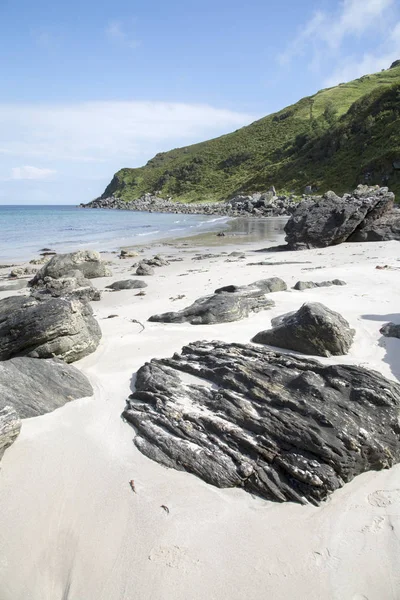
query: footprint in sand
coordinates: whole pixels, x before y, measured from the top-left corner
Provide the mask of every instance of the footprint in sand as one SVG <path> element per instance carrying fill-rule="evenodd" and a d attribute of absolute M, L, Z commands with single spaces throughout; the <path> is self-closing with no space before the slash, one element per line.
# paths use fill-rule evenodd
<path fill-rule="evenodd" d="M 200 561 L 192 560 L 187 556 L 187 549 L 177 546 L 160 546 L 152 549 L 147 559 L 171 568 L 184 569 L 189 566 L 197 565 Z"/>
<path fill-rule="evenodd" d="M 370 494 L 367 498 L 370 505 L 375 507 L 384 508 L 393 504 L 400 501 L 400 489 L 395 489 L 391 490 L 378 490 Z"/>
<path fill-rule="evenodd" d="M 362 533 L 371 533 L 375 534 L 382 530 L 385 524 L 386 518 L 382 516 L 378 517 L 375 517 L 370 524 L 364 526 L 361 530 Z"/>

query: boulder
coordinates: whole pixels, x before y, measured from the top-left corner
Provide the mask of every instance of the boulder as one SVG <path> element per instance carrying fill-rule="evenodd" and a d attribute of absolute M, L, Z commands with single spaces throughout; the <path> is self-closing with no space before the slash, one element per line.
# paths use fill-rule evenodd
<path fill-rule="evenodd" d="M 338 313 L 331 310 L 320 303 L 305 303 L 299 310 L 276 318 L 271 320 L 272 328 L 259 333 L 251 340 L 254 342 L 297 351 L 306 354 L 322 356 L 343 355 L 347 353 L 353 341 L 355 331 L 351 329 L 348 322 Z"/>
<path fill-rule="evenodd" d="M 143 288 L 147 287 L 147 285 L 144 281 L 140 280 L 132 279 L 124 280 L 114 282 L 106 287 L 107 288 L 115 291 L 124 290 Z"/>
<path fill-rule="evenodd" d="M 57 357 L 69 363 L 77 360 L 93 352 L 100 342 L 101 332 L 90 305 L 76 300 L 61 298 L 51 298 L 45 301 L 40 301 L 32 297 L 11 296 L 0 301 L 0 360 L 5 360 L 17 356 L 28 356 L 36 358 L 48 358 Z"/>
<path fill-rule="evenodd" d="M 31 295 L 38 299 L 45 299 L 49 297 L 63 297 L 72 299 L 74 298 L 83 301 L 99 301 L 101 298 L 101 292 L 92 283 L 89 279 L 85 278 L 80 270 L 71 271 L 65 276 L 56 279 L 48 276 L 39 279 L 35 284 L 30 283 L 31 287 Z"/>
<path fill-rule="evenodd" d="M 358 186 L 352 195 L 346 194 L 341 198 L 329 192 L 320 198 L 306 199 L 301 202 L 285 226 L 286 240 L 289 249 L 294 250 L 309 248 L 325 247 L 348 241 L 354 240 L 359 230 L 368 227 L 375 221 L 393 209 L 394 195 L 385 188 Z"/>
<path fill-rule="evenodd" d="M 136 271 L 136 275 L 139 276 L 147 276 L 154 275 L 154 268 L 142 260 L 137 267 Z"/>
<path fill-rule="evenodd" d="M 323 287 L 330 287 L 335 285 L 338 286 L 342 286 L 347 285 L 345 281 L 337 279 L 329 281 L 316 282 L 308 281 L 298 281 L 293 287 L 293 289 L 302 291 L 308 289 Z"/>
<path fill-rule="evenodd" d="M 98 277 L 102 277 L 111 276 L 111 271 L 104 261 L 102 261 L 100 254 L 95 251 L 84 250 L 72 253 L 55 255 L 38 271 L 33 279 L 30 283 L 34 286 L 46 277 L 50 277 L 57 279 L 64 277 L 68 277 L 71 272 L 80 271 L 86 279 L 90 279 Z"/>
<path fill-rule="evenodd" d="M 20 432 L 21 426 L 21 421 L 15 410 L 10 406 L 3 406 L 3 408 L 0 407 L 0 461 L 3 456 L 5 451 L 17 438 Z"/>
<path fill-rule="evenodd" d="M 244 293 L 239 293 L 222 291 L 214 294 L 197 299 L 193 304 L 186 308 L 176 312 L 169 312 L 151 316 L 148 320 L 154 322 L 177 323 L 189 322 L 192 325 L 222 323 L 235 321 L 249 316 L 250 312 L 257 312 L 271 308 L 275 305 L 273 301 L 265 298 L 263 293 L 257 290 L 251 292 L 246 290 Z"/>
<path fill-rule="evenodd" d="M 165 466 L 189 472 L 218 487 L 238 487 L 269 500 L 319 504 L 334 491 L 365 471 L 389 468 L 400 461 L 399 433 L 400 385 L 386 379 L 380 373 L 358 367 L 341 365 L 322 365 L 316 360 L 274 352 L 261 347 L 215 341 L 191 343 L 171 358 L 155 359 L 141 367 L 136 376 L 136 388 L 122 416 L 135 427 L 134 443 L 143 454 Z M 186 375 L 196 376 L 196 380 L 188 382 Z"/>
<path fill-rule="evenodd" d="M 39 359 L 24 357 L 20 357 L 0 362 L 0 415 L 7 406 L 12 407 L 20 418 L 30 418 L 50 412 L 62 406 L 69 401 L 93 395 L 93 389 L 84 374 L 74 367 L 56 359 Z"/>
<path fill-rule="evenodd" d="M 10 278 L 16 278 L 23 277 L 29 275 L 31 275 L 37 272 L 37 268 L 28 266 L 26 267 L 16 267 L 12 269 L 9 275 Z"/>
<path fill-rule="evenodd" d="M 395 324 L 391 322 L 390 322 L 386 324 L 380 329 L 380 333 L 386 337 L 390 337 L 399 338 L 400 340 L 400 324 Z"/>

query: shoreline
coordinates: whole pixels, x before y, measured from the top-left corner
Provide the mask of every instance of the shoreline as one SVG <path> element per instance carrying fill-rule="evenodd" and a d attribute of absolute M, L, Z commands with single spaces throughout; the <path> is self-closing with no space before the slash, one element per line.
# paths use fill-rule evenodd
<path fill-rule="evenodd" d="M 399 242 L 352 243 L 323 249 L 264 253 L 262 249 L 282 241 L 244 241 L 241 236 L 214 237 L 218 247 L 206 235 L 197 245 L 192 239 L 144 245 L 138 257 L 121 260 L 112 252 L 102 256 L 112 263 L 113 276 L 92 281 L 101 290 L 114 281 L 134 276 L 133 262 L 161 251 L 163 257 L 182 258 L 156 270 L 153 276 L 142 278 L 148 284 L 145 297 L 138 297 L 135 290 L 104 292 L 101 301 L 91 303 L 104 335 L 97 351 L 74 364 L 89 378 L 96 394 L 91 398 L 74 401 L 51 413 L 24 421 L 19 439 L 4 453 L 0 474 L 0 573 L 2 600 L 61 598 L 68 588 L 71 599 L 126 600 L 130 598 L 189 600 L 241 600 L 245 597 L 310 600 L 334 598 L 395 599 L 400 585 L 400 575 L 390 566 L 398 563 L 400 527 L 400 480 L 400 464 L 385 471 L 364 473 L 332 494 L 320 507 L 263 501 L 239 489 L 218 489 L 185 472 L 166 468 L 146 458 L 133 444 L 134 430 L 120 418 L 137 369 L 150 359 L 170 356 L 191 341 L 216 339 L 247 344 L 255 333 L 268 327 L 272 318 L 291 311 L 307 301 L 321 302 L 342 314 L 357 331 L 354 342 L 347 356 L 316 359 L 321 363 L 359 365 L 378 371 L 391 380 L 399 379 L 398 340 L 382 338 L 378 329 L 389 320 L 400 319 L 397 302 L 400 293 Z M 147 322 L 150 315 L 170 310 L 179 310 L 222 285 L 243 285 L 271 276 L 282 277 L 289 290 L 273 293 L 274 308 L 235 322 L 212 325 L 168 324 Z M 334 278 L 345 279 L 347 286 L 294 291 L 291 287 L 299 280 L 321 281 Z M 23 290 L 0 293 L 0 298 L 27 293 Z M 243 252 L 245 258 L 228 256 L 232 250 Z M 128 487 L 130 479 L 135 479 L 136 494 Z M 144 323 L 144 332 L 133 320 Z M 168 515 L 160 506 L 169 507 Z M 10 269 L 1 269 L 3 277 Z"/>

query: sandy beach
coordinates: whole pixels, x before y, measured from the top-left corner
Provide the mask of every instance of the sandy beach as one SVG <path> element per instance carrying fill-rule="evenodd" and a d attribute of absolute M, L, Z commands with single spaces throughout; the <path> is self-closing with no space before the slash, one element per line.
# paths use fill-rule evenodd
<path fill-rule="evenodd" d="M 383 338 L 378 329 L 389 321 L 400 323 L 399 305 L 400 287 L 399 242 L 356 243 L 299 252 L 259 252 L 270 244 L 227 236 L 218 239 L 214 234 L 199 241 L 182 240 L 145 248 L 139 257 L 159 254 L 172 260 L 168 266 L 157 268 L 154 276 L 146 277 L 146 296 L 137 296 L 138 290 L 104 291 L 100 301 L 91 303 L 104 335 L 97 351 L 74 364 L 87 375 L 95 391 L 94 397 L 75 401 L 47 415 L 24 421 L 19 439 L 7 450 L 0 465 L 0 599 L 5 600 L 256 600 L 394 600 L 400 598 L 400 464 L 387 471 L 364 473 L 336 492 L 320 507 L 268 502 L 238 489 L 218 489 L 189 474 L 162 467 L 141 454 L 133 444 L 134 430 L 120 418 L 139 367 L 152 358 L 170 356 L 191 340 L 217 340 L 248 343 L 257 332 L 269 327 L 272 318 L 298 308 L 306 301 L 318 301 L 341 314 L 357 332 L 348 356 L 319 359 L 323 363 L 353 364 L 376 370 L 393 381 L 400 377 L 399 340 Z M 180 308 L 226 284 L 244 284 L 272 276 L 282 277 L 289 290 L 272 294 L 276 307 L 236 322 L 213 325 L 167 324 L 147 322 L 150 315 Z M 134 277 L 133 259 L 120 260 L 116 254 L 102 255 L 112 263 L 113 277 L 92 280 L 101 291 L 113 281 Z M 299 280 L 323 281 L 340 278 L 348 285 L 297 291 L 290 288 Z M 0 297 L 29 293 L 25 290 L 0 293 Z M 243 251 L 245 258 L 229 257 L 232 251 Z M 192 260 L 203 253 L 215 255 L 202 260 Z M 265 260 L 272 265 L 250 265 Z M 134 479 L 136 494 L 128 485 Z"/>

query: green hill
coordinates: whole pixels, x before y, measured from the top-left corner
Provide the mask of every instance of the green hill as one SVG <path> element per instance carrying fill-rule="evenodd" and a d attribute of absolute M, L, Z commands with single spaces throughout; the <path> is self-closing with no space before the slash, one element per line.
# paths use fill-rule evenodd
<path fill-rule="evenodd" d="M 302 193 L 306 185 L 311 185 L 321 192 L 332 189 L 339 193 L 351 190 L 360 183 L 385 184 L 400 195 L 400 61 L 396 61 L 390 69 L 321 91 L 294 104 L 234 132 L 208 141 L 158 154 L 142 168 L 124 168 L 117 172 L 102 197 L 115 196 L 128 200 L 138 198 L 147 192 L 156 193 L 162 197 L 172 196 L 176 201 L 223 200 L 242 192 L 264 191 L 273 185 L 280 191 Z"/>

